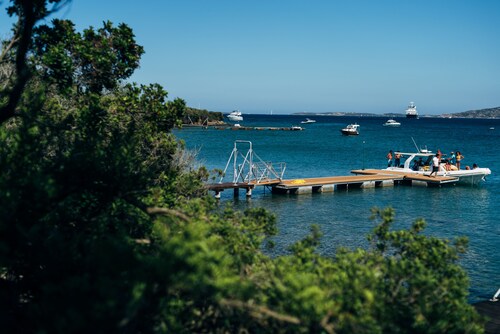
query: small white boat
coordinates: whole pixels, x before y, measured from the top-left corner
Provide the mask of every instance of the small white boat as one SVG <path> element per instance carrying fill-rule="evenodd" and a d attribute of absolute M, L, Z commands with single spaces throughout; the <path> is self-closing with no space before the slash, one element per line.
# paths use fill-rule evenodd
<path fill-rule="evenodd" d="M 236 110 L 227 115 L 227 118 L 232 121 L 243 121 L 242 113 L 239 111 Z"/>
<path fill-rule="evenodd" d="M 402 124 L 401 123 L 396 121 L 397 120 L 391 119 L 387 120 L 383 125 L 383 126 L 392 127 L 398 127 Z"/>
<path fill-rule="evenodd" d="M 299 126 L 292 126 L 290 129 L 290 130 L 295 131 L 301 131 L 305 129 Z"/>
<path fill-rule="evenodd" d="M 302 124 L 316 123 L 316 120 L 311 120 L 313 119 L 306 118 L 306 119 L 305 121 L 301 121 Z"/>
<path fill-rule="evenodd" d="M 350 124 L 348 125 L 344 128 L 340 130 L 343 135 L 359 135 L 359 130 L 357 129 L 361 126 L 355 123 L 354 124 Z"/>
<path fill-rule="evenodd" d="M 417 174 L 429 176 L 429 175 L 432 170 L 432 159 L 436 154 L 426 150 L 421 150 L 417 153 L 413 153 L 395 152 L 395 156 L 397 154 L 401 155 L 401 160 L 405 162 L 399 167 L 389 167 L 385 170 L 402 172 L 412 174 Z M 485 181 L 485 177 L 491 174 L 491 170 L 488 168 L 483 168 L 461 169 L 459 170 L 452 164 L 450 170 L 446 170 L 446 162 L 440 162 L 439 171 L 437 172 L 437 176 L 441 176 L 454 177 L 458 179 L 458 183 L 462 184 L 475 185 L 479 184 L 481 181 Z"/>
<path fill-rule="evenodd" d="M 410 103 L 407 109 L 406 110 L 406 118 L 413 118 L 417 119 L 419 118 L 417 110 L 415 105 L 414 102 L 410 102 Z"/>

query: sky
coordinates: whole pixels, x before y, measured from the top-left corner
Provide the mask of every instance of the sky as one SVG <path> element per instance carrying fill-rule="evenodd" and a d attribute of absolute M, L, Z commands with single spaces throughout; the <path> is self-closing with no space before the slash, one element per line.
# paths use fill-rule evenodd
<path fill-rule="evenodd" d="M 396 0 L 286 0 L 141 0 L 73 0 L 69 5 L 51 17 L 72 20 L 80 32 L 89 27 L 99 28 L 107 19 L 115 24 L 125 23 L 133 29 L 137 43 L 145 48 L 140 67 L 129 80 L 142 84 L 159 83 L 169 92 L 169 99 L 183 98 L 190 107 L 225 112 L 238 109 L 245 114 L 290 114 L 298 112 L 322 113 L 335 112 L 376 113 L 403 113 L 410 101 L 414 101 L 421 115 L 452 113 L 500 106 L 500 0 L 422 0 L 418 1 Z M 0 0 L 0 38 L 7 37 L 12 21 L 5 13 L 6 0 Z"/>

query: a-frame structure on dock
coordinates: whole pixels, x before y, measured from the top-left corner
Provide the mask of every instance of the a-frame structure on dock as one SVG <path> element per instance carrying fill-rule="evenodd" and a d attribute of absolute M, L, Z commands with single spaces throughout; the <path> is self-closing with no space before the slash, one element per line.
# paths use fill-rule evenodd
<path fill-rule="evenodd" d="M 216 192 L 216 197 L 220 197 L 220 192 L 226 189 L 234 189 L 235 196 L 241 188 L 246 189 L 246 195 L 251 196 L 252 189 L 258 185 L 264 186 L 277 184 L 281 182 L 286 168 L 286 163 L 282 162 L 278 163 L 267 162 L 262 159 L 254 152 L 252 142 L 241 140 L 235 140 L 233 148 L 222 175 L 217 183 L 209 185 L 209 189 Z M 241 149 L 242 146 L 246 146 L 245 148 Z"/>

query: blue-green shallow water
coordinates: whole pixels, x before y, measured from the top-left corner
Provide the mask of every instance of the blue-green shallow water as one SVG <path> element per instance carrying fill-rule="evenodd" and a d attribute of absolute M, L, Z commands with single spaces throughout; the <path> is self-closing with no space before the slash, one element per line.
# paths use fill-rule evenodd
<path fill-rule="evenodd" d="M 198 159 L 210 169 L 216 168 L 224 169 L 236 139 L 252 141 L 254 152 L 265 161 L 286 162 L 285 179 L 343 175 L 349 175 L 351 170 L 363 168 L 385 168 L 388 149 L 415 152 L 412 136 L 420 147 L 426 146 L 434 152 L 439 148 L 443 153 L 460 150 L 465 157 L 461 168 L 476 163 L 481 167 L 489 167 L 493 172 L 480 187 L 454 186 L 439 188 L 411 187 L 387 187 L 372 189 L 362 189 L 319 194 L 285 195 L 272 194 L 264 188 L 257 188 L 249 200 L 242 191 L 239 199 L 233 199 L 233 191 L 222 192 L 221 204 L 232 202 L 236 208 L 263 207 L 275 213 L 278 218 L 279 235 L 275 238 L 277 254 L 284 253 L 289 245 L 307 234 L 312 223 L 318 224 L 324 234 L 320 251 L 324 254 L 332 254 L 336 247 L 363 247 L 367 245 L 366 236 L 375 224 L 370 219 L 372 207 L 393 207 L 396 211 L 396 228 L 407 228 L 417 218 L 424 218 L 427 222 L 426 234 L 450 239 L 459 236 L 468 236 L 470 244 L 469 250 L 461 262 L 471 278 L 470 300 L 475 301 L 490 298 L 500 286 L 500 280 L 497 272 L 500 267 L 500 224 L 498 218 L 500 206 L 500 120 L 423 118 L 416 120 L 402 118 L 396 119 L 403 124 L 398 128 L 382 127 L 387 118 L 375 117 L 342 117 L 316 116 L 317 124 L 299 124 L 306 117 L 293 115 L 245 115 L 241 126 L 260 126 L 287 127 L 298 125 L 305 127 L 305 131 L 227 130 L 188 128 L 174 131 L 177 137 L 185 140 L 187 147 L 200 149 Z M 360 124 L 360 136 L 341 136 L 340 129 L 353 121 Z"/>

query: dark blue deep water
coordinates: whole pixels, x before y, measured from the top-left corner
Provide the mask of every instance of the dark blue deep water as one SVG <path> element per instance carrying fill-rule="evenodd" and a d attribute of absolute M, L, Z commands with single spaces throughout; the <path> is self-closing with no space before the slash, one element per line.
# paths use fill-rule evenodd
<path fill-rule="evenodd" d="M 500 286 L 498 271 L 500 267 L 500 223 L 499 219 L 500 199 L 500 120 L 482 119 L 459 119 L 425 118 L 415 119 L 395 118 L 403 124 L 398 128 L 390 128 L 381 126 L 388 119 L 381 117 L 349 117 L 313 116 L 317 123 L 309 124 L 299 124 L 306 117 L 295 115 L 245 115 L 241 125 L 251 127 L 287 127 L 298 125 L 305 127 L 305 131 L 231 130 L 188 128 L 174 131 L 177 137 L 184 140 L 188 149 L 199 149 L 198 160 L 209 169 L 224 169 L 231 153 L 235 140 L 247 140 L 252 142 L 254 152 L 265 161 L 286 162 L 285 179 L 346 175 L 353 169 L 386 167 L 386 155 L 389 149 L 410 152 L 416 151 L 412 136 L 420 147 L 426 146 L 435 153 L 438 148 L 444 153 L 460 150 L 465 158 L 462 162 L 462 168 L 474 163 L 491 169 L 492 173 L 480 187 L 452 186 L 437 188 L 413 187 L 386 187 L 317 194 L 285 195 L 272 194 L 262 186 L 254 191 L 252 197 L 248 200 L 242 190 L 239 199 L 233 199 L 233 191 L 222 192 L 221 205 L 230 203 L 241 210 L 250 207 L 265 207 L 278 216 L 279 235 L 275 238 L 277 255 L 286 252 L 288 246 L 306 235 L 311 224 L 318 224 L 324 235 L 320 249 L 324 255 L 332 254 L 337 247 L 367 247 L 366 237 L 375 224 L 370 219 L 372 207 L 393 207 L 396 212 L 396 228 L 408 228 L 416 218 L 423 218 L 427 221 L 426 235 L 451 239 L 458 236 L 466 236 L 469 240 L 469 252 L 460 260 L 471 280 L 470 301 L 489 299 Z M 342 136 L 339 130 L 346 125 L 355 122 L 361 125 L 359 136 Z"/>

